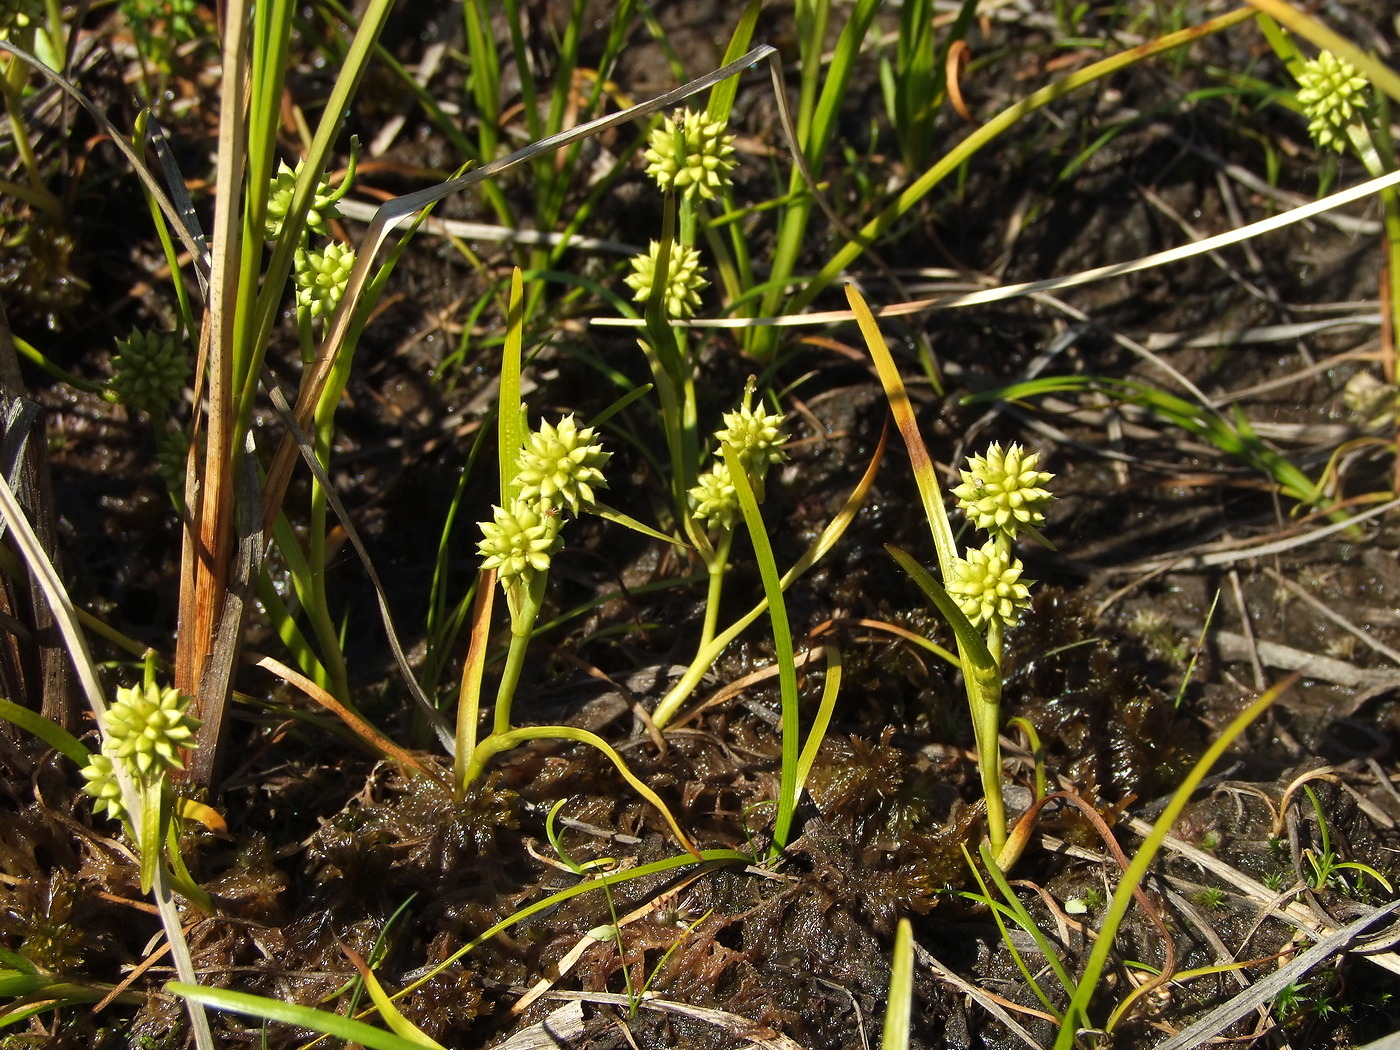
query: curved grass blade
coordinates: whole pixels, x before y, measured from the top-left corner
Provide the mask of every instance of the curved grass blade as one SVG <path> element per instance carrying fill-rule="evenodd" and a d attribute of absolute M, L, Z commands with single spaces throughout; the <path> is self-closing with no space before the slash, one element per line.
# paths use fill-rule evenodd
<path fill-rule="evenodd" d="M 1242 8 L 1113 56 L 1074 72 L 1018 101 L 978 128 L 938 161 L 874 219 L 867 223 L 788 304 L 787 311 L 795 314 L 811 303 L 863 252 L 896 224 L 919 201 L 946 177 L 956 171 L 972 156 L 1027 115 L 1069 94 L 1075 90 L 1154 55 L 1191 43 L 1213 33 L 1223 31 L 1254 16 L 1250 9 Z"/>
<path fill-rule="evenodd" d="M 22 706 L 6 698 L 0 697 L 0 719 L 4 719 L 36 737 L 80 767 L 86 764 L 92 754 L 79 740 L 61 726 L 37 712 Z"/>
<path fill-rule="evenodd" d="M 1105 967 L 1118 930 L 1126 914 L 1136 888 L 1140 886 L 1161 845 L 1174 826 L 1197 787 L 1235 740 L 1241 734 L 1301 676 L 1296 673 L 1266 691 L 1224 728 L 1177 788 L 1149 834 L 1134 854 L 1131 862 L 1121 878 L 1105 913 L 1098 935 L 1074 996 L 1065 1011 L 1065 1022 L 1054 1045 L 1056 1050 L 1071 1050 L 1075 1041 L 1077 1021 L 1088 1025 L 1086 1011 Z"/>
<path fill-rule="evenodd" d="M 205 1006 L 318 1032 L 375 1050 L 424 1050 L 425 1045 L 354 1019 L 299 1004 L 238 991 L 204 986 L 189 982 L 176 981 L 165 984 L 165 991 L 182 998 L 191 1005 Z"/>
<path fill-rule="evenodd" d="M 660 813 L 681 846 L 697 859 L 701 859 L 701 855 L 663 800 L 631 771 L 619 754 L 605 740 L 593 733 L 572 726 L 547 726 L 521 727 L 492 734 L 478 744 L 471 762 L 465 769 L 464 781 L 469 784 L 479 776 L 488 762 L 498 754 L 531 740 L 544 739 L 566 740 L 591 746 L 606 756 L 630 786 Z"/>
<path fill-rule="evenodd" d="M 341 950 L 356 968 L 375 1007 L 394 1033 L 412 1045 L 427 1050 L 446 1050 L 441 1045 L 430 1037 L 400 1012 L 385 992 L 370 966 L 352 949 L 342 943 Z"/>
<path fill-rule="evenodd" d="M 826 666 L 826 676 L 817 712 L 797 763 L 796 794 L 800 796 L 829 725 L 841 684 L 843 665 L 840 649 L 833 645 L 826 645 L 822 651 Z"/>

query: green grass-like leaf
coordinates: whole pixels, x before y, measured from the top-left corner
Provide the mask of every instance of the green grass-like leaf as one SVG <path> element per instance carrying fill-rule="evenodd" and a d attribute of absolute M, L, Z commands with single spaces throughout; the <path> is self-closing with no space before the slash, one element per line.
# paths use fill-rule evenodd
<path fill-rule="evenodd" d="M 902 918 L 898 924 L 893 955 L 891 976 L 880 1050 L 908 1050 L 910 1039 L 910 1020 L 914 996 L 913 982 L 914 962 L 912 928 L 908 919 Z"/>
<path fill-rule="evenodd" d="M 79 740 L 56 723 L 37 712 L 21 706 L 6 698 L 0 697 L 0 717 L 37 737 L 80 767 L 85 766 L 92 755 Z"/>
<path fill-rule="evenodd" d="M 787 844 L 797 800 L 797 782 L 800 747 L 797 683 L 793 645 L 780 576 L 755 494 L 738 449 L 725 442 L 722 451 L 750 537 L 763 585 L 773 631 L 781 695 L 781 742 L 782 754 L 779 792 L 773 842 L 774 852 L 781 852 Z"/>
<path fill-rule="evenodd" d="M 357 1020 L 314 1008 L 248 993 L 170 981 L 164 988 L 169 993 L 212 1008 L 257 1018 L 263 1021 L 287 1024 L 362 1045 L 373 1050 L 424 1050 L 424 1044 Z"/>
<path fill-rule="evenodd" d="M 1234 742 L 1298 678 L 1296 674 L 1267 690 L 1223 729 L 1176 789 L 1167 805 L 1154 824 L 1152 831 L 1134 853 L 1131 862 L 1121 878 L 1105 913 L 1099 933 L 1072 1000 L 1064 1014 L 1066 1020 L 1054 1044 L 1055 1050 L 1071 1050 L 1075 1042 L 1076 1019 L 1085 1019 L 1087 1007 L 1100 981 L 1117 933 L 1133 898 L 1134 889 L 1140 886 L 1159 849 L 1201 782 Z"/>

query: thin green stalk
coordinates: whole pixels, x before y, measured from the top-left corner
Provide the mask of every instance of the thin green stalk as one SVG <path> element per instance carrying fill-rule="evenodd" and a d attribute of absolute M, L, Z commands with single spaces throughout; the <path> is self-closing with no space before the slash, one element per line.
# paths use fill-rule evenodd
<path fill-rule="evenodd" d="M 1008 826 L 1003 790 L 1000 739 L 1002 677 L 1000 671 L 1002 644 L 1002 625 L 994 618 L 987 623 L 985 638 L 987 650 L 996 668 L 995 674 L 983 677 L 987 687 L 968 689 L 971 715 L 979 758 L 979 772 L 985 798 L 989 841 L 994 856 L 999 856 L 1006 843 Z"/>
<path fill-rule="evenodd" d="M 472 611 L 472 628 L 458 693 L 453 762 L 453 796 L 460 802 L 468 786 L 467 771 L 473 762 L 477 743 L 481 693 L 496 584 L 496 569 L 486 569 L 478 572 Z"/>
<path fill-rule="evenodd" d="M 914 945 L 911 924 L 907 918 L 900 918 L 897 928 L 880 1050 L 909 1050 L 911 1017 L 914 998 Z"/>
<path fill-rule="evenodd" d="M 1006 842 L 1007 830 L 1000 775 L 999 728 L 1002 681 L 998 659 L 981 633 L 974 629 L 963 612 L 936 580 L 905 552 L 887 548 L 934 603 L 954 631 L 978 747 L 980 770 L 987 810 L 988 835 L 997 856 Z M 936 552 L 941 580 L 952 580 L 959 555 L 932 458 L 923 442 L 907 391 L 869 306 L 854 286 L 847 286 L 847 295 L 882 384 L 892 414 L 904 440 Z M 1000 633 L 992 637 L 1000 654 Z"/>
<path fill-rule="evenodd" d="M 150 190 L 142 183 L 142 191 L 171 276 L 171 286 L 176 296 L 181 326 L 191 342 L 198 339 L 198 330 L 186 285 L 182 277 L 179 254 L 164 215 Z M 137 116 L 133 127 L 132 146 L 144 155 L 151 110 L 144 108 Z"/>
<path fill-rule="evenodd" d="M 384 25 L 393 7 L 393 0 L 370 0 L 362 15 L 305 157 L 302 174 L 297 184 L 284 226 L 284 236 L 279 239 L 265 268 L 261 293 L 256 302 L 256 323 L 249 331 L 249 340 L 238 344 L 249 348 L 249 353 L 240 360 L 239 435 L 247 430 L 255 401 L 264 350 L 268 343 L 280 312 L 284 289 L 292 266 L 294 251 L 318 182 L 326 167 L 333 146 Z M 274 136 L 280 115 L 281 89 L 279 81 L 272 125 Z M 270 156 L 265 169 L 270 178 Z M 259 192 L 266 193 L 265 180 Z"/>
<path fill-rule="evenodd" d="M 46 188 L 43 181 L 42 172 L 28 136 L 28 125 L 24 116 L 18 92 L 6 77 L 0 84 L 3 90 L 6 113 L 10 123 L 11 137 L 29 182 L 29 191 L 32 196 L 31 202 L 39 206 L 54 219 L 62 218 L 57 199 Z M 20 69 L 19 63 L 11 61 L 11 68 Z"/>
<path fill-rule="evenodd" d="M 330 690 L 330 678 L 314 648 L 305 637 L 291 612 L 266 571 L 259 574 L 256 587 L 259 600 L 274 630 L 292 661 L 306 676 L 323 689 Z M 278 522 L 285 523 L 285 517 L 280 517 Z"/>
<path fill-rule="evenodd" d="M 511 640 L 498 688 L 494 714 L 494 734 L 503 734 L 511 730 L 511 708 L 514 694 L 519 682 L 543 595 L 545 574 L 537 573 L 529 584 L 518 588 L 523 600 L 518 608 L 511 602 Z"/>
<path fill-rule="evenodd" d="M 339 633 L 331 616 L 326 586 L 328 562 L 326 545 L 328 522 L 328 506 L 325 492 L 318 481 L 313 478 L 310 497 L 308 541 L 310 546 L 307 561 L 310 573 L 306 583 L 304 606 L 320 645 L 322 662 L 330 678 L 329 690 L 338 700 L 349 701 L 348 672 Z M 318 421 L 315 436 L 316 454 L 323 466 L 329 469 L 330 447 L 335 425 L 333 419 Z"/>
<path fill-rule="evenodd" d="M 727 646 L 763 613 L 768 601 L 766 595 L 755 607 L 716 636 L 709 645 L 700 651 L 677 683 L 671 688 L 652 713 L 653 722 L 663 729 L 676 715 L 698 686 L 705 675 Z M 883 457 L 887 435 L 882 434 L 881 440 L 864 474 L 842 508 L 813 543 L 781 579 L 781 586 L 784 591 L 826 554 L 842 536 L 864 501 Z"/>
<path fill-rule="evenodd" d="M 799 99 L 796 148 L 804 155 L 807 168 L 818 177 L 846 99 L 846 90 L 855 62 L 879 4 L 874 0 L 856 0 L 824 77 L 820 64 L 830 0 L 818 0 L 814 4 L 798 6 L 799 31 L 811 34 L 803 39 L 802 87 Z M 778 311 L 806 239 L 807 230 L 815 200 L 800 167 L 795 165 L 788 180 L 792 203 L 784 210 L 771 263 L 771 286 L 758 307 L 763 316 L 772 316 Z M 747 349 L 761 360 L 771 357 L 781 333 L 777 328 L 762 326 L 747 330 Z M 807 30 L 802 29 L 804 6 L 811 24 Z"/>
<path fill-rule="evenodd" d="M 718 542 L 711 553 L 705 557 L 708 581 L 705 615 L 700 641 L 697 648 L 699 653 L 705 651 L 712 642 L 717 628 L 723 585 L 734 537 L 734 530 L 728 529 L 722 531 Z"/>
<path fill-rule="evenodd" d="M 829 645 L 821 647 L 826 666 L 825 680 L 817 712 L 797 762 L 796 793 L 799 797 L 805 786 L 832 717 L 843 674 L 843 663 L 840 650 L 836 646 Z"/>
<path fill-rule="evenodd" d="M 997 884 L 999 888 L 1003 886 L 1004 903 L 993 898 L 986 882 L 964 842 L 961 846 L 965 858 L 981 893 L 963 892 L 961 896 L 983 904 L 988 908 L 998 929 L 1001 941 L 1005 946 L 1022 978 L 1023 985 L 1029 988 L 1059 1023 L 1062 1019 L 1052 1002 L 1028 966 L 1006 924 L 1007 916 L 1035 939 L 1047 961 L 1053 966 L 1067 991 L 1072 994 L 1075 986 L 1053 949 L 1045 940 L 1034 919 L 1026 910 L 1002 875 Z M 991 875 L 1000 876 L 991 852 L 983 845 L 982 856 Z"/>

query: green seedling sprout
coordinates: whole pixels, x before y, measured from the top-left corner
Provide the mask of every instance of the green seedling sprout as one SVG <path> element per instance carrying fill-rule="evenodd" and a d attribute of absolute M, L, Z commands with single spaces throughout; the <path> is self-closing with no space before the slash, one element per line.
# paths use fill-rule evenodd
<path fill-rule="evenodd" d="M 584 878 L 597 874 L 605 874 L 617 867 L 616 858 L 602 857 L 584 862 L 575 862 L 563 846 L 562 835 L 556 828 L 556 817 L 570 799 L 564 798 L 558 800 L 550 809 L 546 819 L 545 835 L 563 864 L 576 875 Z M 627 999 L 630 1005 L 630 1014 L 635 1015 L 640 994 L 634 988 L 626 961 L 625 948 L 613 893 L 607 882 L 603 880 L 602 887 L 612 922 L 608 925 L 590 930 L 588 935 L 597 940 L 611 939 L 615 945 L 621 965 Z"/>
<path fill-rule="evenodd" d="M 1391 882 L 1370 865 L 1354 861 L 1343 861 L 1332 847 L 1330 830 L 1319 798 L 1310 785 L 1304 784 L 1302 788 L 1309 800 L 1318 823 L 1320 841 L 1318 850 L 1304 849 L 1302 854 L 1309 866 L 1312 876 L 1308 883 L 1314 891 L 1319 891 L 1330 888 L 1349 893 L 1354 892 L 1340 873 L 1346 870 L 1352 870 L 1373 879 L 1389 893 L 1394 893 Z"/>

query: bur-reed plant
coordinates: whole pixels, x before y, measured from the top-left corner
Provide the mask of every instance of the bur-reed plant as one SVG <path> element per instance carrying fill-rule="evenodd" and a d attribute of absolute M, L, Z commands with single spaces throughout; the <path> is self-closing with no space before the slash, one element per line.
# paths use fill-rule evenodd
<path fill-rule="evenodd" d="M 975 736 L 991 850 L 1008 868 L 1013 861 L 1008 845 L 999 742 L 1002 686 L 1001 653 L 1004 628 L 1014 623 L 1029 602 L 1028 584 L 1021 579 L 1021 562 L 1011 552 L 1011 541 L 1021 529 L 1037 536 L 1050 493 L 1042 487 L 1051 475 L 1037 469 L 1035 458 L 1014 447 L 1008 451 L 997 446 L 971 463 L 957 491 L 973 522 L 992 531 L 992 539 L 963 557 L 959 551 L 933 463 L 920 435 L 905 388 L 874 317 L 861 294 L 849 285 L 846 292 L 909 454 L 924 513 L 930 527 L 941 579 L 935 579 L 907 552 L 890 547 L 891 554 L 931 600 L 954 633 Z"/>

